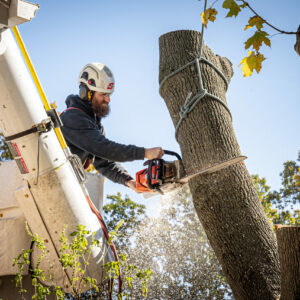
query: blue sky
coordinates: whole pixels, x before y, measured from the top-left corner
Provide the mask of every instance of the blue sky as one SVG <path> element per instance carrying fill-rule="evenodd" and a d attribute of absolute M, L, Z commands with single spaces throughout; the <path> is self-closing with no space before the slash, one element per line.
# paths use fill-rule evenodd
<path fill-rule="evenodd" d="M 164 102 L 158 92 L 159 36 L 168 32 L 182 29 L 201 30 L 201 13 L 205 2 L 194 0 L 163 0 L 159 1 L 133 0 L 124 1 L 118 0 L 105 1 L 101 0 L 82 1 L 76 0 L 39 0 L 40 7 L 35 18 L 31 22 L 18 26 L 49 101 L 56 101 L 60 112 L 65 108 L 64 101 L 67 95 L 78 92 L 77 80 L 79 72 L 86 63 L 97 61 L 107 64 L 114 74 L 116 81 L 116 88 L 111 100 L 111 115 L 103 121 L 108 138 L 121 143 L 147 147 L 162 146 L 163 148 L 180 152 L 179 147 L 174 137 L 174 127 Z M 262 51 L 267 58 L 259 75 L 255 74 L 250 78 L 244 78 L 238 64 L 247 53 L 243 43 L 252 35 L 250 30 L 243 30 L 251 14 L 246 10 L 237 18 L 224 18 L 226 12 L 220 8 L 221 0 L 216 4 L 219 11 L 216 22 L 209 24 L 204 36 L 204 41 L 215 53 L 230 59 L 234 67 L 234 74 L 227 93 L 227 100 L 233 116 L 233 124 L 243 154 L 249 157 L 246 162 L 249 172 L 266 178 L 268 183 L 274 189 L 280 187 L 280 176 L 283 162 L 287 160 L 295 160 L 300 149 L 300 103 L 300 57 L 294 51 L 295 36 L 276 35 L 271 38 L 271 49 L 263 47 Z M 251 1 L 249 3 L 268 21 L 279 28 L 288 31 L 296 31 L 299 25 L 300 0 L 269 0 Z M 144 204 L 152 204 L 152 209 L 158 205 L 157 201 L 146 200 L 122 186 L 106 181 L 104 194 L 112 194 L 119 191 Z M 124 164 L 132 175 L 142 168 L 142 160 Z"/>

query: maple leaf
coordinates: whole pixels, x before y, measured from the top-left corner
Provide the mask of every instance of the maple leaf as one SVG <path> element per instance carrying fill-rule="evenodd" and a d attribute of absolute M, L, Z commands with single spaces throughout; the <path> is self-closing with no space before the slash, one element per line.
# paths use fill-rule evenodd
<path fill-rule="evenodd" d="M 216 18 L 217 13 L 216 9 L 212 8 L 210 8 L 206 9 L 201 15 L 201 17 L 202 23 L 203 23 L 206 28 L 207 26 L 208 21 L 214 22 L 214 21 Z"/>
<path fill-rule="evenodd" d="M 239 66 L 242 65 L 241 69 L 242 69 L 244 78 L 252 75 L 254 68 L 258 74 L 259 73 L 261 69 L 262 60 L 263 62 L 265 59 L 265 57 L 260 53 L 255 54 L 253 51 L 249 51 L 248 53 L 248 57 L 244 57 L 240 63 Z"/>
<path fill-rule="evenodd" d="M 246 30 L 253 27 L 254 26 L 256 26 L 257 30 L 258 30 L 262 29 L 263 25 L 265 22 L 261 17 L 257 16 L 255 16 L 251 17 L 248 21 L 248 23 L 245 27 L 244 30 Z"/>
<path fill-rule="evenodd" d="M 239 5 L 234 1 L 236 0 L 225 0 L 223 3 L 222 7 L 226 9 L 229 9 L 229 11 L 227 15 L 226 16 L 226 17 L 230 17 L 234 16 L 236 17 L 241 10 Z"/>
<path fill-rule="evenodd" d="M 271 46 L 271 42 L 269 38 L 267 37 L 268 35 L 268 33 L 263 31 L 258 31 L 260 30 L 256 31 L 254 35 L 248 39 L 245 43 L 245 49 L 247 49 L 251 46 L 257 51 L 259 51 L 260 46 L 261 48 L 262 43 L 264 43 L 268 46 L 270 47 Z"/>

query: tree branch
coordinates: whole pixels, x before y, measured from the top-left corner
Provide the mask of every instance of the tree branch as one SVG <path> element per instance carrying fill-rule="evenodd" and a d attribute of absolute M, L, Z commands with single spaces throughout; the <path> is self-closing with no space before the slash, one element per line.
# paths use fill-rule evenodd
<path fill-rule="evenodd" d="M 264 21 L 264 23 L 265 23 L 272 28 L 277 31 L 283 34 L 297 34 L 297 32 L 289 32 L 281 30 L 274 26 L 268 22 L 257 13 L 249 4 L 249 3 L 243 0 L 236 0 L 239 1 L 243 2 L 243 4 L 249 8 L 253 13 Z"/>

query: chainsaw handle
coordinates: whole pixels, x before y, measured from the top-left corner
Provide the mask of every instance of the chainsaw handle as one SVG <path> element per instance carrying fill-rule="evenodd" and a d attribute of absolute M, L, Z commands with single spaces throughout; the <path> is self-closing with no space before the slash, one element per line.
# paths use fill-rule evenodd
<path fill-rule="evenodd" d="M 148 164 L 148 170 L 147 183 L 148 187 L 152 190 L 157 188 L 158 185 L 156 184 L 152 184 L 152 180 L 156 180 L 161 177 L 161 171 L 159 167 L 158 166 L 161 162 L 163 160 L 159 159 L 153 159 L 155 160 L 150 160 Z M 153 166 L 155 168 L 154 177 L 152 175 L 152 170 Z"/>
<path fill-rule="evenodd" d="M 182 159 L 179 154 L 173 151 L 167 150 L 163 150 L 165 154 L 175 156 L 178 160 L 182 161 Z"/>

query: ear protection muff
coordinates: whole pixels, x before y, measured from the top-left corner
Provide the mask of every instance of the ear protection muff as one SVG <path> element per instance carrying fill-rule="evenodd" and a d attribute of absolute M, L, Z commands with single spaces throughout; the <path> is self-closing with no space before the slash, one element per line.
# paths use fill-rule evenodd
<path fill-rule="evenodd" d="M 90 100 L 89 97 L 89 92 L 92 92 L 90 91 L 89 90 L 85 84 L 80 84 L 79 89 L 79 97 L 84 100 Z"/>
<path fill-rule="evenodd" d="M 79 96 L 81 99 L 91 101 L 93 96 L 93 94 L 94 92 L 89 89 L 84 83 L 81 83 L 79 87 Z M 83 72 L 81 76 L 81 78 L 85 79 L 90 85 L 95 86 L 95 80 L 93 79 L 88 80 L 88 74 L 87 72 Z"/>

